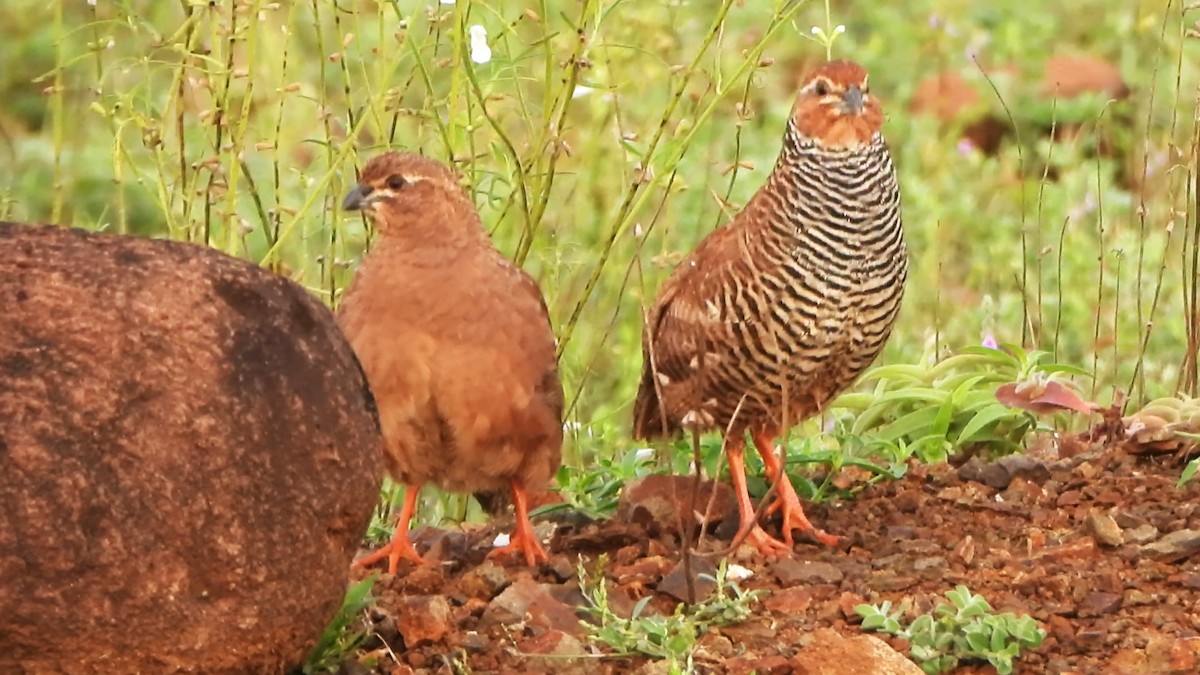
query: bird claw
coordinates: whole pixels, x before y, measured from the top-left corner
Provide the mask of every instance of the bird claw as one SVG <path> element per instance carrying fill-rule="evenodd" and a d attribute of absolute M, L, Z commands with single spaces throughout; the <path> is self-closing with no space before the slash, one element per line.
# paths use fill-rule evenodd
<path fill-rule="evenodd" d="M 783 516 L 782 529 L 783 541 L 790 546 L 794 544 L 792 531 L 798 531 L 807 534 L 820 543 L 826 546 L 835 546 L 840 542 L 840 538 L 815 527 L 807 518 L 799 501 L 794 492 L 778 498 L 766 509 L 766 513 L 771 514 L 777 511 L 781 511 Z"/>
<path fill-rule="evenodd" d="M 419 565 L 424 562 L 406 536 L 402 538 L 398 537 L 375 551 L 354 561 L 353 567 L 364 568 L 386 558 L 388 562 L 388 574 L 396 575 L 400 559 L 404 559 Z"/>
<path fill-rule="evenodd" d="M 790 556 L 792 552 L 791 546 L 767 534 L 757 523 L 751 525 L 748 531 L 744 528 L 734 537 L 734 541 L 741 540 L 743 544 L 752 545 L 760 554 L 779 557 Z"/>
<path fill-rule="evenodd" d="M 548 563 L 549 559 L 547 554 L 537 539 L 531 536 L 524 536 L 519 532 L 512 536 L 510 543 L 503 547 L 495 549 L 486 556 L 488 560 L 522 553 L 529 567 L 535 567 L 540 563 Z"/>

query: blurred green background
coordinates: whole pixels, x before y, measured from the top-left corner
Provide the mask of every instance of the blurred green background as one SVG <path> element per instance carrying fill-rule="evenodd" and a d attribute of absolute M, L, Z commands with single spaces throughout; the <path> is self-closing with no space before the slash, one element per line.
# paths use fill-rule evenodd
<path fill-rule="evenodd" d="M 58 2 L 7 0 L 0 13 L 0 218 L 199 241 L 270 266 L 335 304 L 370 237 L 360 217 L 336 211 L 362 162 L 387 147 L 419 151 L 453 163 L 463 174 L 498 246 L 538 277 L 551 306 L 570 409 L 572 462 L 628 450 L 628 415 L 638 376 L 642 311 L 676 260 L 747 201 L 773 165 L 798 80 L 827 53 L 811 28 L 835 34 L 831 55 L 864 63 L 887 114 L 886 131 L 899 171 L 912 268 L 900 321 L 881 363 L 909 362 L 994 338 L 1051 351 L 1055 361 L 1081 366 L 1093 374 L 1083 391 L 1106 403 L 1114 386 L 1141 398 L 1195 385 L 1198 40 L 1186 35 L 1196 24 L 1177 1 L 982 4 L 966 0 L 842 1 L 825 2 L 589 0 L 415 2 L 218 0 Z M 954 94 L 921 84 L 944 71 L 958 72 L 964 90 Z M 1047 88 L 1046 66 L 1056 57 L 1089 57 L 1058 69 L 1059 97 Z M 963 114 L 948 120 L 928 113 L 958 99 Z M 991 137 L 963 140 L 990 123 Z"/>

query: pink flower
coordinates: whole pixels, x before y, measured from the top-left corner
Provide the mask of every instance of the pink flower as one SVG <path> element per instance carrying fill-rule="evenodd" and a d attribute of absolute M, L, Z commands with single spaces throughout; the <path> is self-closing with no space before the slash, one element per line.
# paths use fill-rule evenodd
<path fill-rule="evenodd" d="M 997 341 L 993 334 L 987 333 L 984 337 L 981 344 L 984 347 L 990 349 L 999 349 Z"/>

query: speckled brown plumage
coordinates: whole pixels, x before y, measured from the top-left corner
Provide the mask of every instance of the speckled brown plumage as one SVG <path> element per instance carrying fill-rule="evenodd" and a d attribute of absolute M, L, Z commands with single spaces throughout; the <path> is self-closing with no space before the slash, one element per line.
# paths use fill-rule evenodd
<path fill-rule="evenodd" d="M 686 428 L 727 430 L 726 445 L 742 517 L 741 533 L 763 552 L 790 552 L 793 529 L 807 531 L 826 544 L 837 540 L 810 525 L 789 480 L 780 481 L 779 499 L 771 508 L 783 510 L 785 544 L 767 535 L 756 523 L 745 485 L 743 458 L 746 432 L 750 433 L 773 481 L 782 469 L 773 442 L 786 428 L 820 412 L 827 403 L 853 383 L 882 350 L 898 312 L 906 276 L 907 256 L 902 234 L 897 177 L 880 130 L 884 118 L 878 100 L 869 94 L 865 69 L 851 62 L 834 61 L 817 68 L 804 82 L 787 125 L 782 152 L 770 176 L 746 207 L 727 225 L 708 235 L 671 275 L 648 314 L 644 340 L 644 367 L 634 412 L 634 436 L 645 439 L 672 435 Z"/>
<path fill-rule="evenodd" d="M 525 490 L 544 488 L 561 463 L 563 394 L 556 367 L 555 343 L 543 297 L 535 281 L 493 247 L 470 200 L 451 170 L 432 160 L 411 154 L 389 153 L 372 159 L 364 168 L 359 184 L 347 195 L 343 208 L 368 213 L 379 236 L 342 299 L 337 318 L 362 364 L 377 401 L 385 443 L 385 457 L 391 476 L 409 486 L 395 539 L 389 546 L 362 561 L 365 565 L 388 555 L 393 573 L 400 558 L 419 559 L 406 534 L 420 486 L 428 481 L 451 491 L 488 492 L 511 489 L 517 512 L 517 530 L 507 551 L 521 551 L 530 565 L 547 558 L 529 526 Z"/>

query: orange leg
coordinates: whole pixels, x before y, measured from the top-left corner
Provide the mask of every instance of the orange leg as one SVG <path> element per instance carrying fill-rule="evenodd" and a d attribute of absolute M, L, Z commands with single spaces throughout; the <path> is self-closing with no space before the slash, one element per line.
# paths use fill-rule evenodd
<path fill-rule="evenodd" d="M 388 573 L 394 575 L 398 568 L 398 561 L 402 558 L 419 564 L 423 562 L 422 558 L 416 552 L 409 537 L 409 528 L 411 519 L 414 513 L 421 484 L 408 484 L 401 513 L 391 542 L 372 553 L 356 561 L 354 565 L 358 567 L 366 567 L 385 558 L 389 560 Z"/>
<path fill-rule="evenodd" d="M 734 537 L 735 541 L 741 540 L 755 547 L 761 553 L 767 555 L 785 556 L 791 554 L 791 546 L 768 535 L 756 522 L 755 510 L 748 493 L 744 461 L 745 439 L 740 433 L 735 436 L 725 438 L 726 449 L 733 485 L 738 501 L 740 524 L 738 532 Z"/>
<path fill-rule="evenodd" d="M 828 546 L 837 545 L 839 538 L 815 527 L 806 517 L 794 487 L 784 471 L 782 464 L 774 449 L 774 434 L 765 428 L 752 432 L 754 444 L 764 463 L 768 479 L 774 484 L 778 480 L 776 499 L 768 509 L 768 513 L 782 509 L 783 519 L 782 529 L 784 540 L 790 547 L 793 543 L 792 531 L 797 530 L 808 533 L 819 542 Z"/>
<path fill-rule="evenodd" d="M 548 563 L 548 556 L 535 535 L 529 518 L 526 493 L 524 487 L 513 479 L 511 485 L 516 514 L 516 521 L 515 530 L 508 545 L 494 550 L 489 554 L 488 558 L 504 556 L 519 552 L 523 554 L 528 565 L 533 568 L 539 563 Z"/>

